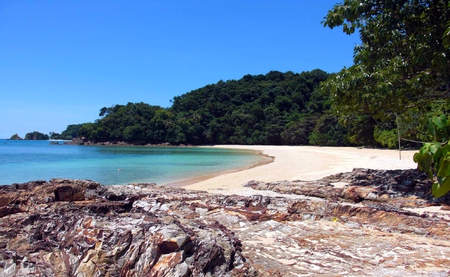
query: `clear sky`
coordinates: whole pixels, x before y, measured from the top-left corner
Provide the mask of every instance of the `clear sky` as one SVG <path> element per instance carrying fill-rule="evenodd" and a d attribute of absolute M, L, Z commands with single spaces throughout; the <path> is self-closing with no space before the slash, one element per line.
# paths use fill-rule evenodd
<path fill-rule="evenodd" d="M 19 1 L 1 0 L 0 5 L 0 138 L 8 138 L 17 132 L 23 138 L 27 132 L 38 131 L 43 133 L 62 132 L 68 125 L 96 121 L 101 108 L 131 102 L 143 102 L 168 108 L 173 97 L 221 80 L 239 79 L 247 74 L 265 74 L 272 70 L 300 72 L 318 69 L 331 73 L 352 65 L 353 49 L 359 42 L 358 34 L 348 36 L 339 29 L 324 28 L 321 22 L 326 14 L 339 0 L 160 0 L 141 0 L 75 1 L 61 0 Z"/>

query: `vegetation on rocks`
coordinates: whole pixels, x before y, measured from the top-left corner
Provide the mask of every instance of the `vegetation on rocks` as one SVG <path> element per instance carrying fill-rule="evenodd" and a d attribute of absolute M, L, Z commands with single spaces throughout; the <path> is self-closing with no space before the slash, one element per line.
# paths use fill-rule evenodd
<path fill-rule="evenodd" d="M 35 131 L 33 132 L 27 133 L 24 139 L 27 140 L 48 140 L 49 138 L 49 136 L 45 134 Z"/>
<path fill-rule="evenodd" d="M 22 138 L 17 134 L 15 134 L 11 136 L 10 139 L 11 140 L 22 140 Z"/>
<path fill-rule="evenodd" d="M 82 125 L 83 124 L 72 124 L 67 126 L 66 130 L 64 130 L 61 134 L 53 132 L 50 133 L 50 138 L 53 139 L 70 140 L 74 138 L 78 137 L 78 132 Z"/>

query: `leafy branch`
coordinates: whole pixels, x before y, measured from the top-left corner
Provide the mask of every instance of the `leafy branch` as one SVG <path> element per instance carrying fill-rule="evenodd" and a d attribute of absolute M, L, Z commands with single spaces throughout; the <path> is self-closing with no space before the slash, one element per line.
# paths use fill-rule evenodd
<path fill-rule="evenodd" d="M 414 162 L 418 163 L 418 169 L 428 174 L 428 176 L 433 183 L 432 188 L 432 194 L 436 197 L 442 197 L 450 191 L 450 147 L 449 143 L 450 125 L 450 118 L 448 118 L 444 115 L 432 118 L 429 122 L 428 127 L 428 132 L 434 137 L 434 142 L 426 143 L 420 148 L 419 152 L 414 155 Z"/>

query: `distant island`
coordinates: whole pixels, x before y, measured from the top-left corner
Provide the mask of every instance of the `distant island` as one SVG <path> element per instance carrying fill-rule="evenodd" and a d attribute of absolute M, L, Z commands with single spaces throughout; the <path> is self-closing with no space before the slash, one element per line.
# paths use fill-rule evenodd
<path fill-rule="evenodd" d="M 26 134 L 24 139 L 23 139 L 17 134 L 12 135 L 10 138 L 10 140 L 49 140 L 50 138 L 48 135 L 41 133 L 37 131 L 33 131 L 35 132 L 30 132 Z"/>
<path fill-rule="evenodd" d="M 71 124 L 73 125 L 68 125 L 66 129 L 62 133 L 50 132 L 48 135 L 37 131 L 30 132 L 25 135 L 25 138 L 22 138 L 17 134 L 12 135 L 9 139 L 10 140 L 50 140 L 48 139 L 57 140 L 71 140 L 78 137 L 77 134 L 78 131 L 81 126 L 81 124 Z"/>
<path fill-rule="evenodd" d="M 35 131 L 33 132 L 27 133 L 24 139 L 27 140 L 48 140 L 49 138 L 49 136 L 45 134 Z"/>
<path fill-rule="evenodd" d="M 15 134 L 11 136 L 10 139 L 11 140 L 22 140 L 22 138 L 17 134 Z"/>

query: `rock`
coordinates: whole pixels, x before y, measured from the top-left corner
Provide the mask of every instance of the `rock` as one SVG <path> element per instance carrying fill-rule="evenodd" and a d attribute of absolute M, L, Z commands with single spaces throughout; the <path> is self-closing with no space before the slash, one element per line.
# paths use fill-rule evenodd
<path fill-rule="evenodd" d="M 450 256 L 450 214 L 445 200 L 430 199 L 424 178 L 412 172 L 396 171 L 375 171 L 358 169 L 353 172 L 332 176 L 316 181 L 285 181 L 270 183 L 252 181 L 246 185 L 255 189 L 279 191 L 287 197 L 258 195 L 258 191 L 252 196 L 209 194 L 205 192 L 159 187 L 153 184 L 133 184 L 126 186 L 104 186 L 88 180 L 54 179 L 0 187 L 0 276 L 178 276 L 374 276 L 448 276 L 450 260 L 445 258 Z M 445 209 L 432 212 L 424 210 L 437 205 Z"/>
<path fill-rule="evenodd" d="M 356 203 L 366 200 L 377 200 L 378 190 L 378 189 L 370 187 L 349 186 L 345 189 L 341 193 L 340 197 L 350 200 Z"/>
<path fill-rule="evenodd" d="M 54 191 L 55 197 L 55 201 L 80 201 L 84 200 L 84 194 L 73 187 L 71 186 L 59 186 L 61 187 L 57 187 Z"/>
<path fill-rule="evenodd" d="M 354 169 L 353 172 L 345 173 L 341 173 L 329 176 L 317 181 L 303 181 L 299 180 L 291 182 L 286 181 L 268 183 L 251 181 L 243 186 L 259 190 L 270 190 L 278 193 L 302 195 L 327 199 L 334 200 L 340 199 L 344 201 L 351 201 L 355 203 L 366 201 L 388 202 L 392 205 L 399 207 L 410 208 L 426 207 L 432 205 L 450 205 L 450 195 L 435 199 L 431 192 L 431 182 L 425 174 L 416 170 L 383 170 L 361 169 Z M 345 184 L 345 186 L 336 186 L 332 184 Z"/>
<path fill-rule="evenodd" d="M 148 186 L 138 194 L 130 187 L 108 187 L 98 186 L 89 181 L 57 179 L 53 179 L 48 183 L 29 183 L 16 186 L 5 186 L 1 188 L 1 195 L 16 197 L 12 198 L 4 197 L 3 208 L 9 208 L 9 213 L 3 213 L 0 224 L 1 228 L 0 237 L 0 265 L 5 276 L 27 276 L 39 273 L 49 276 L 208 276 L 235 276 L 234 271 L 244 276 L 255 271 L 241 254 L 240 242 L 230 231 L 217 223 L 211 224 L 178 218 L 184 214 L 186 210 L 180 209 L 175 216 L 172 211 L 178 205 L 183 205 L 181 201 L 183 190 L 171 190 L 172 194 L 163 189 Z M 149 203 L 154 206 L 151 213 L 134 204 L 139 201 Z M 15 209 L 11 199 L 26 204 L 27 209 Z M 47 200 L 54 191 L 55 203 Z M 190 198 L 198 198 L 197 194 L 192 194 Z M 24 190 L 25 186 L 34 190 Z M 169 203 L 171 208 L 164 208 Z"/>

